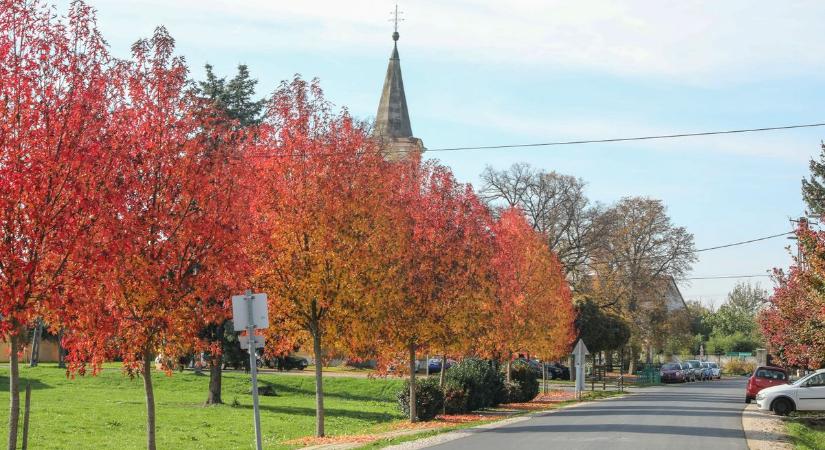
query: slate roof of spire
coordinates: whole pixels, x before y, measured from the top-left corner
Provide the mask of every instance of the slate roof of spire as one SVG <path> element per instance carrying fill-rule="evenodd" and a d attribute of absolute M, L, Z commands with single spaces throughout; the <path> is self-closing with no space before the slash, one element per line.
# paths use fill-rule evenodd
<path fill-rule="evenodd" d="M 393 33 L 394 47 L 389 62 L 381 98 L 377 112 L 374 131 L 377 136 L 388 138 L 408 138 L 413 137 L 404 89 L 397 45 L 399 35 L 397 31 Z"/>

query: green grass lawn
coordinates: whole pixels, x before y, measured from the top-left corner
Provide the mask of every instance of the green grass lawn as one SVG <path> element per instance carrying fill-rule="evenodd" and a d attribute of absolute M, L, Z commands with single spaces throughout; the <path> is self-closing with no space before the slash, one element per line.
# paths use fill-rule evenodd
<path fill-rule="evenodd" d="M 797 450 L 821 450 L 825 449 L 825 420 L 813 421 L 804 419 L 800 419 L 796 421 L 788 423 L 788 431 Z"/>
<path fill-rule="evenodd" d="M 96 377 L 86 376 L 68 380 L 65 371 L 50 363 L 36 368 L 21 367 L 21 379 L 32 381 L 32 401 L 29 443 L 30 448 L 45 449 L 89 449 L 112 448 L 120 450 L 145 448 L 145 409 L 142 379 L 124 376 L 117 365 L 110 365 Z M 159 372 L 154 374 L 158 449 L 229 449 L 254 448 L 252 401 L 248 375 L 234 372 L 224 373 L 223 398 L 226 405 L 204 407 L 203 403 L 207 395 L 208 375 L 196 375 L 192 372 L 174 373 L 171 377 Z M 394 396 L 404 383 L 399 379 L 335 378 L 325 378 L 326 431 L 328 435 L 360 433 L 384 429 L 389 423 L 403 419 L 397 409 Z M 314 434 L 314 381 L 312 377 L 271 374 L 259 374 L 259 383 L 273 386 L 278 396 L 260 396 L 262 433 L 265 449 L 290 448 L 283 441 Z M 8 413 L 8 366 L 4 365 L 0 372 L 0 404 L 5 405 L 0 414 L 0 442 L 6 441 Z"/>

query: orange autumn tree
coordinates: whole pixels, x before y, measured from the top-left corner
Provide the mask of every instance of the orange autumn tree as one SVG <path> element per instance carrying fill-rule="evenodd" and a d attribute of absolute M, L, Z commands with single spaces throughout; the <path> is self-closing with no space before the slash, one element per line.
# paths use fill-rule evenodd
<path fill-rule="evenodd" d="M 410 378 L 410 421 L 416 421 L 415 398 L 415 364 L 417 352 L 433 347 L 441 351 L 468 348 L 480 322 L 479 315 L 485 294 L 489 292 L 485 267 L 491 247 L 489 215 L 469 186 L 457 182 L 448 168 L 433 162 L 412 159 L 394 164 L 392 182 L 394 191 L 390 207 L 393 213 L 394 231 L 381 256 L 380 262 L 386 275 L 380 286 L 379 304 L 373 309 L 376 314 L 373 325 L 375 346 L 383 366 L 390 363 L 389 358 L 401 352 L 406 353 Z"/>
<path fill-rule="evenodd" d="M 495 255 L 492 262 L 496 283 L 495 292 L 487 306 L 491 319 L 490 331 L 486 338 L 489 351 L 495 356 L 504 357 L 507 367 L 505 376 L 509 382 L 511 357 L 513 353 L 522 351 L 540 355 L 549 359 L 559 358 L 566 353 L 574 336 L 574 311 L 569 287 L 558 259 L 549 249 L 543 239 L 530 225 L 520 210 L 511 208 L 502 212 L 494 227 L 495 241 Z"/>
<path fill-rule="evenodd" d="M 81 2 L 73 3 L 66 18 L 58 18 L 50 7 L 37 0 L 0 0 L 0 338 L 10 344 L 10 398 L 8 448 L 17 448 L 19 405 L 19 352 L 29 324 L 42 316 L 52 325 L 70 306 L 66 303 L 77 285 L 85 283 L 88 273 L 99 261 L 88 251 L 97 230 L 102 201 L 108 193 L 105 184 L 114 165 L 107 151 L 107 132 L 111 100 L 108 88 L 110 80 L 109 57 L 105 44 L 97 29 L 93 12 Z"/>
<path fill-rule="evenodd" d="M 372 281 L 379 276 L 378 267 L 374 262 L 381 250 L 378 237 L 387 230 L 384 203 L 391 187 L 383 181 L 387 165 L 370 140 L 367 131 L 345 112 L 336 112 L 324 98 L 317 80 L 309 82 L 297 77 L 292 81 L 283 83 L 275 94 L 265 115 L 257 168 L 260 180 L 255 209 L 259 212 L 260 235 L 255 250 L 256 288 L 269 295 L 270 328 L 263 333 L 267 336 L 267 354 L 285 354 L 301 343 L 310 343 L 315 357 L 316 436 L 324 436 L 324 404 L 322 362 L 327 355 L 346 353 L 355 336 L 349 331 L 364 319 L 373 295 Z"/>
<path fill-rule="evenodd" d="M 245 233 L 248 175 L 242 152 L 231 132 L 221 127 L 204 126 L 195 96 L 188 87 L 186 66 L 181 58 L 173 56 L 173 39 L 160 27 L 151 39 L 139 41 L 133 45 L 133 60 L 119 63 L 115 88 L 119 99 L 113 110 L 111 150 L 119 159 L 119 171 L 113 178 L 118 195 L 109 199 L 104 219 L 109 232 L 102 244 L 107 264 L 98 266 L 97 288 L 75 302 L 75 313 L 67 316 L 66 343 L 70 370 L 83 372 L 90 361 L 96 371 L 102 359 L 116 355 L 122 358 L 125 370 L 131 375 L 140 374 L 144 381 L 147 412 L 147 448 L 155 450 L 155 401 L 151 374 L 154 357 L 161 354 L 166 362 L 188 352 L 209 315 L 219 315 L 223 305 L 218 305 L 218 311 L 205 311 L 196 305 L 197 299 L 218 295 L 223 297 L 243 272 L 243 259 L 237 242 Z"/>

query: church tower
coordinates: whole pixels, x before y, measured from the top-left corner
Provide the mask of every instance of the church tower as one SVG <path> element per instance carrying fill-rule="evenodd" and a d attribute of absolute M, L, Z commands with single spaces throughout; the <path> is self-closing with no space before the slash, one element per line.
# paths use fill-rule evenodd
<path fill-rule="evenodd" d="M 396 5 L 395 18 L 395 30 L 393 34 L 394 46 L 389 62 L 381 97 L 377 111 L 373 135 L 380 142 L 386 158 L 392 160 L 402 159 L 412 154 L 419 154 L 424 151 L 423 142 L 413 136 L 402 78 L 397 42 L 399 38 L 398 27 L 398 11 Z"/>

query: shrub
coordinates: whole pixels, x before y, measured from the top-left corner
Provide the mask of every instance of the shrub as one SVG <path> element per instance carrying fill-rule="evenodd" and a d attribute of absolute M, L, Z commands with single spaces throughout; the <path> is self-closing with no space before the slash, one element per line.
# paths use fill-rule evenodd
<path fill-rule="evenodd" d="M 511 402 L 529 402 L 538 395 L 539 389 L 538 376 L 535 370 L 531 368 L 528 364 L 514 364 L 511 369 L 511 380 L 519 385 L 517 395 L 509 397 Z"/>
<path fill-rule="evenodd" d="M 494 406 L 500 403 L 503 389 L 503 377 L 492 361 L 483 360 L 475 358 L 467 358 L 447 369 L 446 380 L 451 386 L 460 387 L 466 395 L 466 410 L 471 411 Z"/>
<path fill-rule="evenodd" d="M 513 403 L 522 402 L 520 400 L 523 396 L 520 383 L 516 381 L 511 381 L 509 382 L 505 381 L 504 383 L 502 399 L 502 403 Z"/>
<path fill-rule="evenodd" d="M 444 395 L 442 391 L 437 378 L 434 377 L 430 378 L 418 378 L 416 381 L 416 414 L 418 419 L 423 420 L 430 420 L 440 413 L 444 407 Z M 397 393 L 398 404 L 401 411 L 408 417 L 410 413 L 409 404 L 409 393 L 410 385 L 408 379 L 404 385 L 403 389 Z"/>
<path fill-rule="evenodd" d="M 739 359 L 732 359 L 723 365 L 723 372 L 727 374 L 734 375 L 749 375 L 753 373 L 755 369 L 755 363 Z"/>
<path fill-rule="evenodd" d="M 463 413 L 468 411 L 467 406 L 468 395 L 462 386 L 452 382 L 446 382 L 443 390 L 444 398 L 444 413 L 453 414 Z"/>

